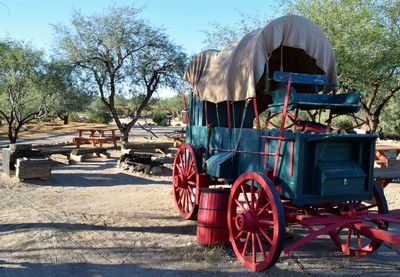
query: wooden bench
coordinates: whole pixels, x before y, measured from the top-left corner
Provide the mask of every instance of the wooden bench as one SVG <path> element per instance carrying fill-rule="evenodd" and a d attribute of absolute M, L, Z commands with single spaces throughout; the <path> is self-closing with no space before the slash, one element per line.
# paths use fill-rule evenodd
<path fill-rule="evenodd" d="M 172 134 L 166 134 L 165 136 L 172 140 L 173 140 L 173 147 L 179 147 L 181 144 L 185 142 L 185 131 L 183 130 L 175 132 Z"/>
<path fill-rule="evenodd" d="M 81 144 L 86 143 L 88 142 L 93 144 L 95 147 L 98 143 L 101 148 L 104 143 L 112 142 L 116 148 L 117 146 L 117 140 L 118 142 L 121 138 L 121 136 L 111 136 L 109 137 L 74 137 L 73 140 L 76 144 L 77 148 L 79 148 Z"/>
<path fill-rule="evenodd" d="M 382 188 L 384 188 L 395 179 L 400 178 L 400 160 L 390 159 L 388 159 L 382 167 L 378 168 L 374 168 L 374 176 L 378 183 Z"/>

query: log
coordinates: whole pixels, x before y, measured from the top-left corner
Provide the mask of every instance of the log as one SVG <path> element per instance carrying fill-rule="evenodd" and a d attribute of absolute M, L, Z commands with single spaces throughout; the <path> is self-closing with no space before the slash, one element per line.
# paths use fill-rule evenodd
<path fill-rule="evenodd" d="M 10 151 L 12 152 L 27 151 L 31 151 L 32 149 L 32 144 L 10 144 L 9 147 Z"/>
<path fill-rule="evenodd" d="M 69 157 L 70 157 L 70 154 L 66 155 L 60 154 L 53 154 L 49 157 L 54 161 L 60 163 L 70 165 L 68 164 L 72 164 L 72 162 Z"/>
<path fill-rule="evenodd" d="M 83 162 L 85 161 L 85 157 L 83 155 L 79 155 L 71 154 L 70 157 L 70 159 L 76 162 Z"/>
<path fill-rule="evenodd" d="M 151 143 L 122 143 L 121 148 L 122 149 L 145 149 L 153 149 L 153 152 L 155 148 L 161 149 L 167 149 L 172 146 L 172 143 L 167 142 L 153 142 Z"/>
<path fill-rule="evenodd" d="M 107 149 L 105 148 L 81 148 L 77 149 L 73 149 L 71 152 L 71 154 L 76 155 L 84 155 L 96 153 L 107 153 Z"/>

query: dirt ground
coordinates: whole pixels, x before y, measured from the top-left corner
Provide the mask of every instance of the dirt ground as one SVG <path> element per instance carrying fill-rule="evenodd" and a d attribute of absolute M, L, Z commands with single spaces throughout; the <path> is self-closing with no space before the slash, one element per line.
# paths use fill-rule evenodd
<path fill-rule="evenodd" d="M 196 243 L 196 221 L 182 221 L 175 209 L 172 196 L 171 178 L 168 172 L 163 176 L 152 176 L 127 174 L 116 167 L 118 152 L 112 151 L 112 157 L 108 159 L 96 158 L 73 165 L 58 165 L 53 168 L 51 176 L 48 180 L 33 180 L 26 182 L 20 182 L 15 178 L 10 178 L 3 174 L 0 175 L 0 276 L 309 276 L 353 276 L 400 276 L 400 256 L 384 245 L 376 252 L 366 257 L 348 257 L 338 251 L 328 237 L 321 237 L 294 252 L 298 260 L 304 266 L 305 271 L 291 258 L 284 254 L 273 268 L 263 273 L 253 273 L 241 266 L 230 247 L 209 248 L 200 246 Z M 392 183 L 385 190 L 390 209 L 400 211 L 400 184 Z M 301 230 L 291 229 L 295 239 L 301 235 Z M 400 234 L 399 227 L 390 227 L 396 232 Z"/>

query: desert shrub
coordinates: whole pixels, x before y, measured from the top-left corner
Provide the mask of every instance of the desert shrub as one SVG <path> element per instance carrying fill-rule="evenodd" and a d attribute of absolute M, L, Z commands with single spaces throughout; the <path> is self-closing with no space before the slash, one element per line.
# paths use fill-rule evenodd
<path fill-rule="evenodd" d="M 353 129 L 353 124 L 350 118 L 346 117 L 339 117 L 333 121 L 333 125 L 336 127 L 340 129 L 348 130 Z"/>
<path fill-rule="evenodd" d="M 72 122 L 78 122 L 80 121 L 80 117 L 79 117 L 78 113 L 74 112 L 69 115 L 69 120 Z"/>
<path fill-rule="evenodd" d="M 152 119 L 154 123 L 158 124 L 156 125 L 166 126 L 168 121 L 167 119 L 167 115 L 166 113 L 155 111 L 157 112 L 154 112 Z"/>
<path fill-rule="evenodd" d="M 107 112 L 100 112 L 96 113 L 90 113 L 87 119 L 87 122 L 90 123 L 106 124 L 110 122 L 112 120 L 112 116 Z"/>

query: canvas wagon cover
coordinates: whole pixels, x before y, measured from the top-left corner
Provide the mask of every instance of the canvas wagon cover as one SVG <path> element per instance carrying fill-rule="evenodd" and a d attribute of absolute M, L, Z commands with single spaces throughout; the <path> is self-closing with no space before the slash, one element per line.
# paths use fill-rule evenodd
<path fill-rule="evenodd" d="M 190 63 L 185 73 L 184 79 L 190 82 L 195 92 L 201 99 L 216 103 L 224 101 L 237 101 L 257 97 L 257 83 L 262 77 L 271 56 L 274 50 L 283 46 L 301 49 L 312 59 L 318 69 L 328 75 L 330 83 L 335 87 L 337 83 L 337 72 L 335 59 L 331 45 L 321 29 L 311 21 L 301 16 L 290 15 L 281 17 L 272 21 L 263 28 L 257 29 L 248 34 L 236 45 L 225 48 L 221 51 L 215 50 L 206 50 L 195 56 Z M 306 70 L 307 73 L 320 73 L 312 70 Z M 281 59 L 290 58 L 283 54 Z M 332 88 L 324 88 L 328 90 Z"/>

